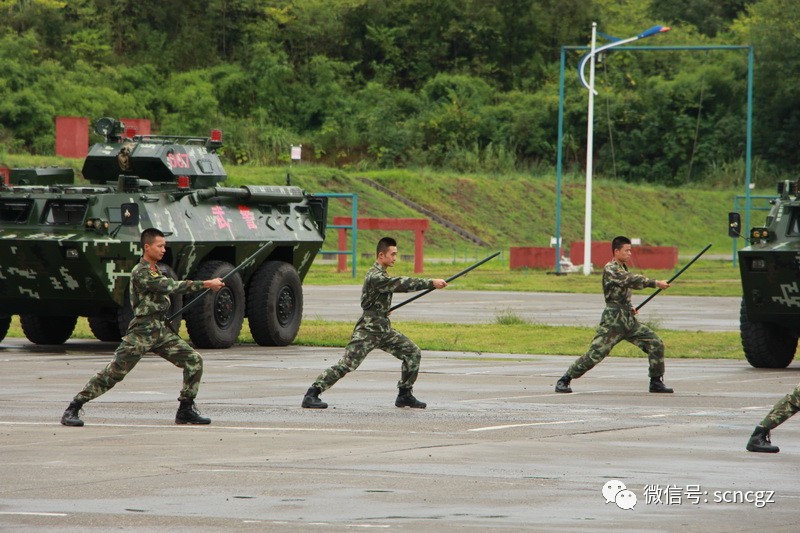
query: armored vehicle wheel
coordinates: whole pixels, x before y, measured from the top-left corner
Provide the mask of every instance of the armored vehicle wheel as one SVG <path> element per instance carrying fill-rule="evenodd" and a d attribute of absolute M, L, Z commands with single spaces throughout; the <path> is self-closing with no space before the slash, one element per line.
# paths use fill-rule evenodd
<path fill-rule="evenodd" d="M 251 333 L 255 341 L 261 346 L 287 346 L 295 339 L 301 323 L 303 307 L 303 296 L 300 279 L 292 264 L 277 261 L 266 261 L 254 274 L 248 287 L 247 304 L 247 311 Z"/>
<path fill-rule="evenodd" d="M 48 316 L 20 315 L 20 320 L 21 326 L 25 335 L 28 340 L 36 344 L 51 345 L 60 345 L 70 338 L 77 322 L 77 316 L 62 316 L 56 317 Z"/>
<path fill-rule="evenodd" d="M 186 324 L 192 342 L 199 348 L 208 348 L 217 349 L 230 347 L 236 342 L 243 324 L 245 308 L 245 293 L 241 276 L 237 273 L 225 280 L 225 287 L 215 293 L 211 292 L 186 312 Z M 234 268 L 231 264 L 223 261 L 209 261 L 200 265 L 195 278 L 206 280 L 224 276 Z"/>
<path fill-rule="evenodd" d="M 96 338 L 101 341 L 108 342 L 116 342 L 120 341 L 122 336 L 120 330 L 117 318 L 117 316 L 102 315 L 100 316 L 93 316 L 88 318 L 89 327 Z"/>
<path fill-rule="evenodd" d="M 11 317 L 0 317 L 0 342 L 4 339 L 7 333 L 10 326 Z"/>
<path fill-rule="evenodd" d="M 124 304 L 117 312 L 117 324 L 120 334 L 119 341 L 126 333 L 129 325 L 134 316 L 130 298 L 130 286 L 126 290 Z M 183 306 L 183 295 L 177 294 L 170 294 L 171 304 L 168 315 L 172 314 Z M 158 268 L 167 276 L 178 281 L 178 277 L 174 270 L 168 265 L 159 263 Z M 175 330 L 179 331 L 182 316 L 178 316 L 172 322 Z"/>
<path fill-rule="evenodd" d="M 740 312 L 740 329 L 743 348 L 746 357 L 751 366 L 758 368 L 784 368 L 790 364 L 795 354 L 799 338 L 785 328 L 773 323 L 763 322 L 750 322 L 747 315 L 744 301 L 742 301 Z"/>

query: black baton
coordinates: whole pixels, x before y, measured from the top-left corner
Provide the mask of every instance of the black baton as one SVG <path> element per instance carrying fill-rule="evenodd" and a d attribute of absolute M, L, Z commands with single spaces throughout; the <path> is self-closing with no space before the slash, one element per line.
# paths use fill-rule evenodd
<path fill-rule="evenodd" d="M 677 278 L 708 250 L 712 245 L 710 242 L 702 251 L 698 253 L 695 257 L 673 276 L 669 279 L 667 283 L 671 283 Z M 637 311 L 658 294 L 663 289 L 658 289 L 653 293 L 635 308 Z"/>

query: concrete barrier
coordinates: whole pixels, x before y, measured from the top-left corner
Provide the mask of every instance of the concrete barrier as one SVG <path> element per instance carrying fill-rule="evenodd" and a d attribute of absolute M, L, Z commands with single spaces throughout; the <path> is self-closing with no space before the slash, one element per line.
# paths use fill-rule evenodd
<path fill-rule="evenodd" d="M 555 268 L 555 258 L 556 260 L 555 248 L 545 247 L 510 247 L 510 270 L 525 268 Z"/>
<path fill-rule="evenodd" d="M 58 156 L 73 158 L 83 158 L 87 156 L 89 143 L 89 119 L 84 117 L 75 117 L 57 116 L 55 123 L 55 132 L 56 142 L 55 151 Z"/>
<path fill-rule="evenodd" d="M 676 268 L 678 262 L 678 248 L 670 246 L 654 246 L 642 245 L 633 247 L 632 256 L 628 266 L 638 269 L 668 270 Z M 591 260 L 595 268 L 599 269 L 612 259 L 611 242 L 607 241 L 592 242 L 591 249 Z M 570 244 L 570 259 L 574 265 L 582 265 L 584 261 L 584 241 L 575 241 Z"/>

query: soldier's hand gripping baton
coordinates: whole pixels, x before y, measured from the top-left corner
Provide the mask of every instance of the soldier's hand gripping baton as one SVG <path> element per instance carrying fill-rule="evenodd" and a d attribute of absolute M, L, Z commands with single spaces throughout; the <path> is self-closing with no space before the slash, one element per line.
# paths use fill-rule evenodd
<path fill-rule="evenodd" d="M 244 268 L 251 265 L 264 251 L 270 249 L 273 244 L 272 240 L 263 245 L 254 253 L 245 259 L 236 267 L 221 278 L 222 281 L 230 277 Z M 167 322 L 170 322 L 209 293 L 212 289 L 204 289 L 201 293 L 191 300 L 180 309 L 167 318 Z"/>
<path fill-rule="evenodd" d="M 456 274 L 444 280 L 448 283 L 478 267 L 492 259 L 498 256 L 502 252 L 496 252 L 490 256 L 476 263 Z M 435 290 L 435 288 L 431 288 L 419 293 L 412 297 L 390 308 L 389 313 Z"/>
<path fill-rule="evenodd" d="M 702 250 L 688 263 L 680 270 L 668 280 L 668 283 L 671 283 L 677 278 L 708 250 L 712 245 L 710 242 L 706 247 Z M 637 311 L 647 303 L 659 293 L 660 293 L 662 289 L 658 289 L 648 297 L 634 309 Z"/>

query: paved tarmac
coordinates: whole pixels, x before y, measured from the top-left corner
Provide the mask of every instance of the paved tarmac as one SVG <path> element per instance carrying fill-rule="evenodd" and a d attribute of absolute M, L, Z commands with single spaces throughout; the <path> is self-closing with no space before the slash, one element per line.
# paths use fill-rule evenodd
<path fill-rule="evenodd" d="M 399 309 L 392 315 L 393 319 L 457 323 L 495 323 L 496 317 L 506 314 L 513 314 L 532 323 L 559 325 L 596 326 L 605 307 L 603 294 L 579 294 L 457 290 L 446 289 L 433 292 L 417 300 L 410 306 Z M 640 310 L 640 320 L 652 323 L 661 328 L 678 330 L 739 331 L 739 313 L 741 297 L 703 297 L 673 296 L 662 292 Z M 304 317 L 312 319 L 339 320 L 355 322 L 361 314 L 360 301 L 361 286 L 304 286 Z M 636 292 L 632 302 L 638 306 L 653 290 Z M 415 294 L 394 294 L 393 304 L 400 303 Z"/>
<path fill-rule="evenodd" d="M 147 356 L 117 388 L 85 406 L 85 428 L 66 428 L 57 423 L 70 398 L 108 361 L 115 344 L 74 340 L 57 349 L 38 347 L 20 339 L 5 339 L 0 347 L 0 531 L 356 531 L 366 529 L 405 531 L 797 531 L 800 500 L 800 420 L 791 420 L 773 432 L 773 442 L 783 449 L 776 455 L 746 453 L 744 446 L 753 427 L 800 378 L 797 363 L 782 371 L 755 370 L 742 361 L 668 359 L 666 382 L 677 390 L 673 395 L 648 394 L 645 359 L 609 358 L 573 384 L 574 394 L 554 394 L 552 386 L 573 358 L 553 356 L 426 352 L 415 394 L 430 405 L 426 410 L 396 409 L 393 404 L 400 364 L 382 351 L 373 352 L 360 368 L 322 396 L 332 407 L 323 411 L 300 409 L 301 396 L 319 372 L 337 360 L 341 350 L 297 347 L 270 349 L 250 346 L 203 352 L 206 364 L 198 405 L 213 421 L 210 426 L 190 427 L 173 425 L 181 372 L 156 356 Z M 609 487 L 604 498 L 603 488 L 611 479 L 623 482 L 631 493 Z"/>

